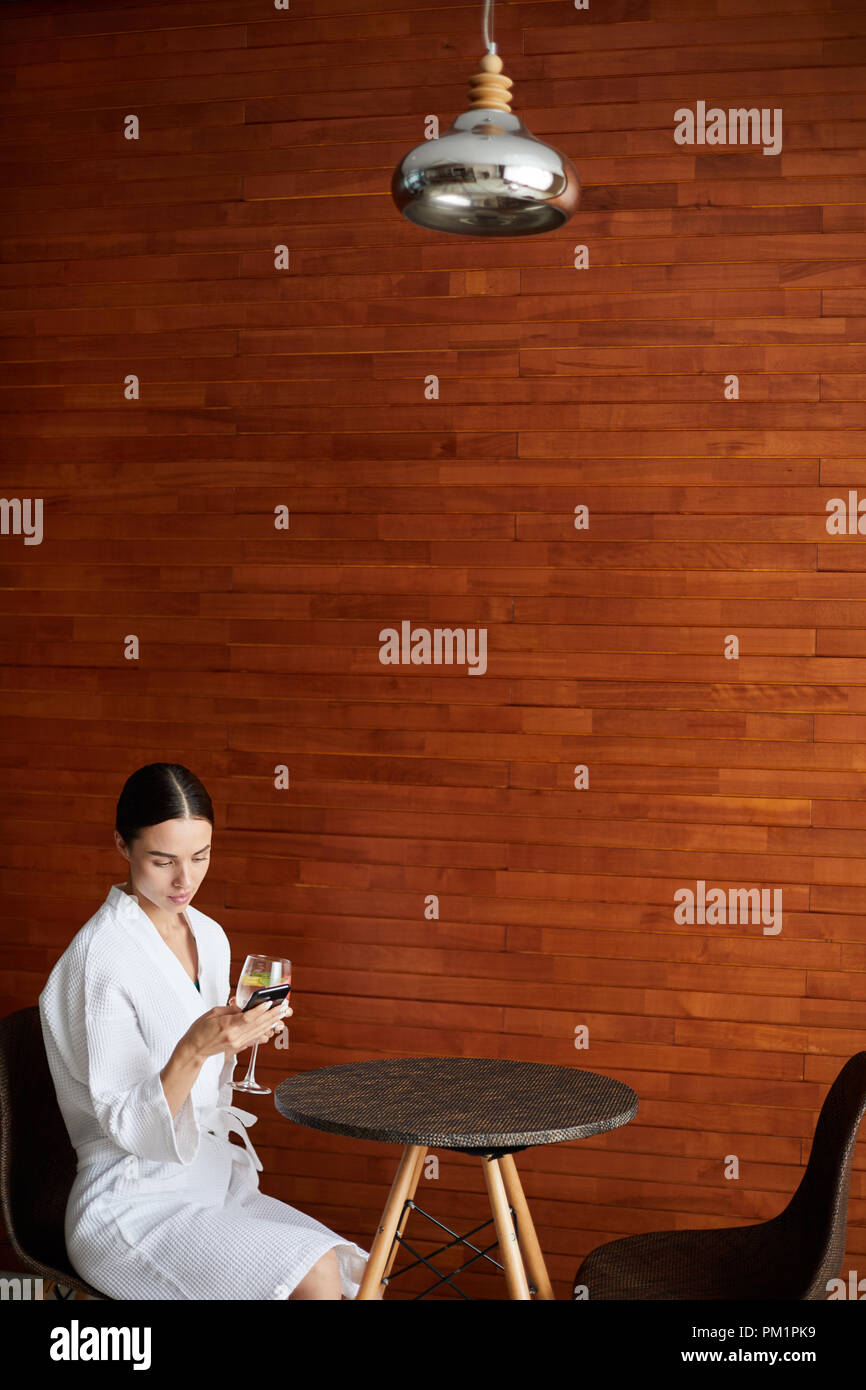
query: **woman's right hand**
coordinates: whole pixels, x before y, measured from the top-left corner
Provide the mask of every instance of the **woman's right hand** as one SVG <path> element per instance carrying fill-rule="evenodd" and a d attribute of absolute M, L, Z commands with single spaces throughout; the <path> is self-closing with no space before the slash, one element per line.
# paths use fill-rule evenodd
<path fill-rule="evenodd" d="M 235 1054 L 257 1043 L 266 1042 L 279 1028 L 281 1020 L 294 1012 L 284 1000 L 277 1006 L 266 1000 L 247 1012 L 242 1011 L 232 997 L 228 1005 L 214 1007 L 197 1019 L 178 1044 L 203 1063 L 210 1056 L 221 1052 L 227 1055 Z"/>

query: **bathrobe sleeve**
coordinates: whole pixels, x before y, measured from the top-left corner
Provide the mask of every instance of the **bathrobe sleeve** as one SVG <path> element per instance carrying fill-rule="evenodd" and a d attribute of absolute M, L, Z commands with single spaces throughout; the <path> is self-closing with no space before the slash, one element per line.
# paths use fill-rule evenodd
<path fill-rule="evenodd" d="M 218 1091 L 217 1106 L 232 1106 L 234 1093 L 232 1089 L 232 1079 L 237 1060 L 235 1053 L 226 1057 L 218 1082 Z"/>
<path fill-rule="evenodd" d="M 197 1155 L 200 1133 L 191 1092 L 176 1116 L 172 1116 L 162 1084 L 159 1066 L 141 1032 L 134 1005 L 122 981 L 89 959 L 84 970 L 84 1057 L 79 1060 L 85 1074 L 80 1078 L 88 1087 L 95 1115 L 103 1132 L 122 1149 L 145 1160 L 190 1164 Z"/>
<path fill-rule="evenodd" d="M 218 999 L 224 1004 L 228 1004 L 230 997 L 233 993 L 230 977 L 231 959 L 230 943 L 223 929 L 218 927 Z M 237 1061 L 236 1054 L 232 1053 L 225 1056 L 224 1063 L 219 1077 L 217 1106 L 232 1106 L 234 1095 L 231 1084 Z"/>

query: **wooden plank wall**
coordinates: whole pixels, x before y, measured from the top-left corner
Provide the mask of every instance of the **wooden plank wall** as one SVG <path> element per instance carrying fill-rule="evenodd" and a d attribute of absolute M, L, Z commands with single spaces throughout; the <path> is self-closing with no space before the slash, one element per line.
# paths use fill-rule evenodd
<path fill-rule="evenodd" d="M 526 125 L 573 157 L 585 186 L 580 212 L 558 233 L 517 240 L 447 237 L 405 223 L 390 202 L 390 171 L 436 113 L 446 129 L 483 52 L 480 5 L 294 0 L 286 13 L 264 0 L 38 0 L 2 9 L 2 495 L 45 499 L 42 545 L 2 535 L 2 854 L 3 1012 L 34 1002 L 53 961 L 126 869 L 112 847 L 113 808 L 125 777 L 146 761 L 182 761 L 204 779 L 219 810 L 212 867 L 197 901 L 231 936 L 234 971 L 252 946 L 285 950 L 297 970 L 291 1054 L 262 1056 L 263 1077 L 381 1055 L 488 1055 L 584 1066 L 627 1081 L 639 1095 L 638 1119 L 609 1135 L 525 1152 L 518 1161 L 560 1299 L 586 1251 L 622 1233 L 760 1221 L 780 1211 L 799 1181 L 822 1099 L 845 1059 L 866 1046 L 866 775 L 866 589 L 861 535 L 828 533 L 826 503 L 866 487 L 866 163 L 866 13 L 860 0 L 593 0 L 584 12 L 563 0 L 499 4 L 494 33 Z M 291 1128 L 264 1100 L 254 1138 L 266 1167 L 262 1187 L 368 1247 L 400 1150 Z M 783 150 L 676 144 L 674 112 L 698 103 L 782 110 Z M 382 665 L 379 631 L 402 623 L 487 631 L 487 670 Z M 782 891 L 783 928 L 676 923 L 674 892 L 698 884 Z M 417 1199 L 464 1231 L 488 1213 L 478 1162 L 445 1154 Z M 856 1151 L 845 1268 L 866 1273 L 866 1151 Z M 473 1297 L 506 1296 L 493 1270 L 465 1280 Z M 436 1232 L 418 1217 L 409 1237 L 426 1253 Z M 414 1274 L 388 1296 L 405 1299 L 430 1281 Z M 140 377 L 140 400 L 123 399 L 127 375 Z M 137 142 L 122 136 L 129 113 L 141 120 Z"/>

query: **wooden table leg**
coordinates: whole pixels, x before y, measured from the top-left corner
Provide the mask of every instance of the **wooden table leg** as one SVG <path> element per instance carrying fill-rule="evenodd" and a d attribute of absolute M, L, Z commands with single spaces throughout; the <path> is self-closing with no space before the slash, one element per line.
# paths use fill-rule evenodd
<path fill-rule="evenodd" d="M 418 1146 L 416 1150 L 416 1164 L 404 1202 L 414 1198 L 421 1175 L 427 1151 L 426 1147 Z M 387 1264 L 382 1274 L 379 1289 L 379 1298 L 382 1299 L 387 1286 L 386 1282 L 395 1261 L 399 1246 L 396 1237 L 393 1242 Z M 404 1211 L 404 1221 L 398 1225 L 396 1235 L 402 1235 L 408 1211 Z"/>
<path fill-rule="evenodd" d="M 512 1154 L 504 1154 L 499 1161 L 508 1199 L 516 1214 L 518 1227 L 519 1239 L 529 1277 L 536 1288 L 538 1300 L 556 1300 L 552 1288 L 541 1249 Z"/>
<path fill-rule="evenodd" d="M 394 1178 L 377 1233 L 373 1243 L 357 1295 L 357 1301 L 381 1298 L 380 1286 L 405 1202 L 415 1189 L 426 1150 L 425 1146 L 407 1145 Z"/>
<path fill-rule="evenodd" d="M 515 1300 L 530 1300 L 528 1282 L 516 1233 L 509 1209 L 505 1186 L 499 1159 L 484 1157 L 482 1163 L 510 1299 Z"/>

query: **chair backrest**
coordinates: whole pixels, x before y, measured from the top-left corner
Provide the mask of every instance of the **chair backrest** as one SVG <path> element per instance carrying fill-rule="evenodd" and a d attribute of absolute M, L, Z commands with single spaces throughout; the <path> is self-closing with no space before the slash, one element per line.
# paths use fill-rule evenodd
<path fill-rule="evenodd" d="M 38 1008 L 35 1004 L 0 1019 L 0 1201 L 10 1243 L 28 1266 L 38 1266 L 48 1278 L 70 1269 L 64 1235 L 65 1209 L 78 1164 L 56 1097 L 54 1084 L 47 1062 Z"/>
<path fill-rule="evenodd" d="M 802 1271 L 800 1299 L 826 1300 L 828 1281 L 839 1276 L 845 1252 L 851 1167 L 860 1125 L 866 1112 L 866 1050 L 852 1056 L 840 1071 L 825 1098 L 817 1123 L 807 1168 L 789 1204 L 775 1221 L 788 1231 Z"/>

